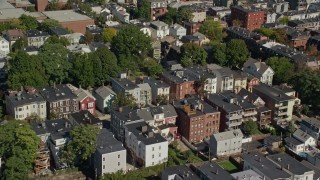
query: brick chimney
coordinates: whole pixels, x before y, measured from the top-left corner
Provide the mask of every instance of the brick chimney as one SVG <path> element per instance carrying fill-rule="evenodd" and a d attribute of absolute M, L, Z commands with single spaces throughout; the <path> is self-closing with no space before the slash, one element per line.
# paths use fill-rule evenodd
<path fill-rule="evenodd" d="M 38 12 L 42 12 L 45 11 L 46 7 L 47 9 L 48 4 L 48 0 L 36 0 L 36 9 Z"/>

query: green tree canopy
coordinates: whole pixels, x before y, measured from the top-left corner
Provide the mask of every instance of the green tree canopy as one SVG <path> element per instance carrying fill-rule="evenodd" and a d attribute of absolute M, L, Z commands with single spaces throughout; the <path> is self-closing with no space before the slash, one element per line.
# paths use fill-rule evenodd
<path fill-rule="evenodd" d="M 47 83 L 47 79 L 46 79 L 44 67 L 42 66 L 41 59 L 37 56 L 33 55 L 31 56 L 26 53 L 27 52 L 22 51 L 18 51 L 14 58 L 10 61 L 10 66 L 8 74 L 8 84 L 10 88 L 15 89 L 20 89 L 21 86 L 25 86 L 42 87 L 46 85 Z"/>
<path fill-rule="evenodd" d="M 23 14 L 23 15 L 20 16 L 19 19 L 22 25 L 26 27 L 27 30 L 36 29 L 38 28 L 38 22 L 36 18 L 34 17 Z"/>
<path fill-rule="evenodd" d="M 93 63 L 92 59 L 89 59 L 89 55 L 87 54 L 76 54 L 73 63 L 72 61 L 73 66 L 72 67 L 73 77 L 76 84 L 80 85 L 85 88 L 88 88 L 89 86 L 93 87 L 95 82 L 94 75 Z"/>
<path fill-rule="evenodd" d="M 180 24 L 184 24 L 184 22 L 190 22 L 192 20 L 193 16 L 192 11 L 190 9 L 184 8 L 180 8 L 178 11 L 176 18 L 176 23 Z"/>
<path fill-rule="evenodd" d="M 289 20 L 290 20 L 288 16 L 283 16 L 285 17 L 282 17 L 279 21 L 281 24 L 286 25 L 288 24 Z"/>
<path fill-rule="evenodd" d="M 167 12 L 161 19 L 162 21 L 168 24 L 171 24 L 176 23 L 176 19 L 178 11 L 176 8 L 174 8 L 168 7 Z"/>
<path fill-rule="evenodd" d="M 215 21 L 211 19 L 210 20 L 206 20 L 200 27 L 199 32 L 207 36 L 210 40 L 215 41 L 213 40 L 221 41 L 223 37 L 223 33 L 222 31 L 223 29 L 221 23 L 219 21 Z"/>
<path fill-rule="evenodd" d="M 150 76 L 156 77 L 157 76 L 163 72 L 164 70 L 162 66 L 155 60 L 153 59 L 149 59 L 149 58 L 145 60 L 144 61 L 144 71 Z"/>
<path fill-rule="evenodd" d="M 34 162 L 36 157 L 36 153 L 40 139 L 37 137 L 35 132 L 33 131 L 28 123 L 20 121 L 13 120 L 8 122 L 4 125 L 0 126 L 0 153 L 4 160 L 5 160 L 5 164 L 3 174 L 3 179 L 25 179 L 28 175 L 29 171 L 32 169 L 32 165 Z"/>
<path fill-rule="evenodd" d="M 268 65 L 273 69 L 275 73 L 274 78 L 274 82 L 277 84 L 283 83 L 287 83 L 290 78 L 291 78 L 293 74 L 294 66 L 287 58 L 279 57 L 272 57 L 268 59 L 267 60 L 267 65 Z"/>
<path fill-rule="evenodd" d="M 302 102 L 306 104 L 311 105 L 314 107 L 319 107 L 320 105 L 320 96 L 314 95 L 320 93 L 320 71 L 314 71 L 306 70 L 302 72 L 302 73 L 294 75 L 290 80 L 290 84 L 292 84 L 294 89 L 296 90 L 299 95 L 299 97 L 302 101 Z"/>
<path fill-rule="evenodd" d="M 126 106 L 133 107 L 137 107 L 136 101 L 134 97 L 130 94 L 119 93 L 112 101 L 112 106 L 115 107 L 121 107 Z"/>
<path fill-rule="evenodd" d="M 126 25 L 119 30 L 117 34 L 112 40 L 111 46 L 114 53 L 115 53 L 119 58 L 120 54 L 126 55 L 141 56 L 143 57 L 146 56 L 149 51 L 151 48 L 151 41 L 150 37 L 149 37 L 139 30 L 139 28 L 135 26 L 131 25 Z"/>
<path fill-rule="evenodd" d="M 257 133 L 258 131 L 258 126 L 256 122 L 250 119 L 250 120 L 243 123 L 243 128 L 244 132 L 248 135 L 252 135 Z"/>
<path fill-rule="evenodd" d="M 62 159 L 70 165 L 72 166 L 75 165 L 82 165 L 87 161 L 88 161 L 92 154 L 95 152 L 96 148 L 97 136 L 99 133 L 99 129 L 96 127 L 92 125 L 87 125 L 79 124 L 81 125 L 75 127 L 70 133 L 70 140 L 67 144 L 65 148 L 62 152 Z"/>
<path fill-rule="evenodd" d="M 52 44 L 60 44 L 64 46 L 67 46 L 71 44 L 69 40 L 65 37 L 59 37 L 55 35 L 51 36 L 45 41 L 45 43 Z"/>
<path fill-rule="evenodd" d="M 226 53 L 226 44 L 218 41 L 214 41 L 209 44 L 212 46 L 212 58 L 211 63 L 216 63 L 222 66 L 227 66 Z"/>
<path fill-rule="evenodd" d="M 40 50 L 39 55 L 40 58 L 41 56 L 42 63 L 45 70 L 45 73 L 50 84 L 57 83 L 61 83 L 65 81 L 68 77 L 68 74 L 71 67 L 71 63 L 68 60 L 68 55 L 69 51 L 61 44 L 44 44 Z"/>
<path fill-rule="evenodd" d="M 141 3 L 142 4 L 138 6 L 138 9 L 137 14 L 139 18 L 145 18 L 147 20 L 151 20 L 150 11 L 151 5 L 150 1 L 146 0 L 142 0 Z"/>
<path fill-rule="evenodd" d="M 226 43 L 226 57 L 227 63 L 229 67 L 235 67 L 240 68 L 243 66 L 244 62 L 246 62 L 250 55 L 249 51 L 246 44 L 243 40 L 239 39 L 233 39 Z"/>
<path fill-rule="evenodd" d="M 193 64 L 202 64 L 202 65 L 206 64 L 207 53 L 204 49 L 204 48 L 196 44 L 190 43 L 186 43 L 181 46 L 181 55 L 182 59 L 180 60 L 185 60 L 185 58 L 187 58 L 191 59 Z"/>
<path fill-rule="evenodd" d="M 39 27 L 41 31 L 42 30 L 45 31 L 49 30 L 49 28 L 54 27 L 62 27 L 59 23 L 59 22 L 53 19 L 46 19 L 42 21 Z"/>
<path fill-rule="evenodd" d="M 291 120 L 290 122 L 286 129 L 288 132 L 288 133 L 293 134 L 296 130 L 296 128 L 293 122 Z"/>
<path fill-rule="evenodd" d="M 105 28 L 102 33 L 102 37 L 104 42 L 112 42 L 112 40 L 117 34 L 117 30 L 113 28 L 109 27 L 107 28 Z"/>
<path fill-rule="evenodd" d="M 26 37 L 22 37 L 16 41 L 12 46 L 13 51 L 15 51 L 15 52 L 19 50 L 22 50 L 28 46 L 28 39 Z"/>

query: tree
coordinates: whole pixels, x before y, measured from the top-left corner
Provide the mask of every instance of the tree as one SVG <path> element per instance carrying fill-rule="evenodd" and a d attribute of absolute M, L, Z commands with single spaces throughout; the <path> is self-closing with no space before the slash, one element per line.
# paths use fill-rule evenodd
<path fill-rule="evenodd" d="M 319 94 L 320 90 L 320 71 L 314 71 L 306 70 L 302 72 L 302 73 L 294 75 L 289 81 L 289 82 L 297 92 L 299 94 L 299 98 L 301 99 L 304 104 L 311 105 L 314 107 L 319 107 L 320 103 L 320 96 L 316 96 L 315 94 Z"/>
<path fill-rule="evenodd" d="M 206 64 L 207 52 L 200 46 L 196 44 L 190 43 L 186 43 L 181 46 L 181 56 L 184 58 L 189 58 L 191 59 L 193 64 L 202 64 L 202 65 Z"/>
<path fill-rule="evenodd" d="M 91 44 L 93 42 L 94 38 L 95 37 L 91 34 L 93 33 L 87 32 L 85 34 L 85 43 L 87 44 Z"/>
<path fill-rule="evenodd" d="M 248 135 L 252 135 L 257 133 L 258 131 L 258 127 L 257 123 L 250 119 L 250 120 L 247 121 L 243 123 L 243 128 L 244 132 Z"/>
<path fill-rule="evenodd" d="M 200 27 L 199 32 L 203 34 L 209 38 L 210 40 L 215 41 L 213 40 L 221 41 L 223 37 L 223 33 L 222 31 L 223 29 L 220 22 L 219 21 L 215 21 L 211 19 L 212 20 L 206 20 Z"/>
<path fill-rule="evenodd" d="M 236 27 L 241 27 L 243 25 L 242 21 L 238 19 L 234 19 L 232 22 L 232 25 Z"/>
<path fill-rule="evenodd" d="M 286 58 L 280 57 L 272 57 L 268 59 L 267 60 L 267 65 L 268 65 L 273 69 L 275 73 L 274 77 L 274 81 L 276 84 L 285 83 L 290 79 L 293 74 L 294 65 Z"/>
<path fill-rule="evenodd" d="M 133 107 L 137 107 L 136 101 L 134 97 L 130 94 L 118 93 L 120 94 L 116 94 L 118 95 L 113 99 L 112 104 L 113 107 L 121 107 L 126 106 Z"/>
<path fill-rule="evenodd" d="M 166 104 L 169 103 L 169 99 L 168 95 L 167 95 L 161 94 L 163 95 L 157 95 L 156 98 L 156 104 L 160 104 L 158 105 L 162 104 Z"/>
<path fill-rule="evenodd" d="M 240 68 L 243 66 L 244 62 L 246 62 L 250 55 L 249 51 L 246 44 L 243 40 L 239 39 L 233 39 L 226 43 L 226 55 L 227 63 L 229 67 L 235 67 Z"/>
<path fill-rule="evenodd" d="M 117 34 L 117 30 L 113 28 L 108 27 L 110 28 L 105 28 L 102 33 L 102 37 L 104 42 L 112 42 L 112 40 Z"/>
<path fill-rule="evenodd" d="M 205 77 L 201 77 L 200 79 L 195 81 L 194 86 L 194 88 L 196 92 L 199 96 L 201 98 L 203 98 L 205 93 L 204 87 L 205 89 L 205 85 L 207 82 L 207 78 Z"/>
<path fill-rule="evenodd" d="M 142 0 L 141 2 L 141 6 L 140 4 L 138 8 L 138 13 L 137 13 L 139 18 L 145 18 L 147 20 L 151 20 L 150 12 L 151 6 L 151 5 L 150 1 L 146 0 Z"/>
<path fill-rule="evenodd" d="M 109 80 L 110 77 L 115 77 L 117 76 L 119 72 L 119 68 L 117 64 L 117 59 L 114 53 L 112 52 L 107 48 L 99 48 L 98 50 L 93 53 L 99 58 L 102 70 L 102 75 L 100 76 L 96 76 L 95 79 L 96 79 L 95 82 L 99 84 L 97 85 L 101 85 L 104 83 Z M 92 60 L 95 61 L 95 59 Z M 101 83 L 98 83 L 99 82 Z"/>
<path fill-rule="evenodd" d="M 13 51 L 15 51 L 15 52 L 19 50 L 22 50 L 28 46 L 28 39 L 24 37 L 22 37 L 16 41 L 12 46 Z"/>
<path fill-rule="evenodd" d="M 45 74 L 47 75 L 47 79 L 49 80 L 49 84 L 57 83 L 61 83 L 65 81 L 68 77 L 68 73 L 71 67 L 71 63 L 68 60 L 68 55 L 69 51 L 61 44 L 46 44 L 48 43 L 44 44 L 40 50 L 39 55 L 40 58 L 41 56 L 42 63 L 45 70 Z"/>
<path fill-rule="evenodd" d="M 38 22 L 36 18 L 34 17 L 23 14 L 23 15 L 20 16 L 19 19 L 22 25 L 26 27 L 28 29 L 26 30 L 37 29 L 38 27 Z"/>
<path fill-rule="evenodd" d="M 37 56 L 31 56 L 26 53 L 27 52 L 22 51 L 18 51 L 14 58 L 8 63 L 10 63 L 10 67 L 8 73 L 8 84 L 10 88 L 15 89 L 20 89 L 21 86 L 25 86 L 42 87 L 46 85 L 47 84 L 47 80 L 45 74 L 44 67 L 42 66 L 41 59 Z"/>
<path fill-rule="evenodd" d="M 139 30 L 139 28 L 135 26 L 131 25 L 126 25 L 119 30 L 117 34 L 112 40 L 111 47 L 114 53 L 115 53 L 119 58 L 120 54 L 127 55 L 139 56 L 143 57 L 147 55 L 147 54 L 151 48 L 151 41 L 150 37 L 149 37 Z"/>
<path fill-rule="evenodd" d="M 139 64 L 140 58 L 130 55 L 126 56 L 128 55 L 121 54 L 118 59 L 118 64 L 121 70 L 124 71 L 131 70 L 129 71 L 135 72 L 139 70 Z"/>
<path fill-rule="evenodd" d="M 156 60 L 152 59 L 146 59 L 144 62 L 144 69 L 146 73 L 148 73 L 149 76 L 151 76 L 155 77 L 162 73 L 164 70 L 162 66 L 158 63 L 157 62 Z"/>
<path fill-rule="evenodd" d="M 186 56 L 183 56 L 180 60 L 180 64 L 184 67 L 189 67 L 193 65 L 193 62 L 191 58 Z"/>
<path fill-rule="evenodd" d="M 73 69 L 72 67 L 74 79 L 75 83 L 80 85 L 85 88 L 88 88 L 89 86 L 93 87 L 95 82 L 93 65 L 92 62 L 94 61 L 88 58 L 88 54 L 79 54 L 75 55 L 75 58 L 72 64 L 73 64 Z"/>
<path fill-rule="evenodd" d="M 53 19 L 46 19 L 42 21 L 39 27 L 41 29 L 39 30 L 47 31 L 50 29 L 48 28 L 55 27 L 62 27 L 59 23 L 59 22 Z"/>
<path fill-rule="evenodd" d="M 53 1 L 49 2 L 48 9 L 50 11 L 55 11 L 60 9 L 59 3 L 58 0 L 51 0 Z"/>
<path fill-rule="evenodd" d="M 164 16 L 164 17 L 161 18 L 161 20 L 168 24 L 172 24 L 176 22 L 176 21 L 178 10 L 175 8 L 168 7 L 167 12 Z"/>
<path fill-rule="evenodd" d="M 34 131 L 33 131 L 28 123 L 20 121 L 12 120 L 1 126 L 0 127 L 0 153 L 2 157 L 5 161 L 4 171 L 2 175 L 4 179 L 25 179 L 28 175 L 29 171 L 32 169 L 32 165 L 34 162 L 36 157 L 36 153 L 40 139 L 36 135 Z"/>
<path fill-rule="evenodd" d="M 71 44 L 69 40 L 65 37 L 59 37 L 55 35 L 51 36 L 45 41 L 45 43 L 52 44 L 60 44 L 64 46 L 67 46 Z"/>
<path fill-rule="evenodd" d="M 292 134 L 293 133 L 296 131 L 296 128 L 293 122 L 291 120 L 290 122 L 286 129 L 287 129 L 288 133 Z"/>
<path fill-rule="evenodd" d="M 226 66 L 227 65 L 226 56 L 226 44 L 224 43 L 222 43 L 218 41 L 214 41 L 211 43 L 212 49 L 212 61 L 210 62 L 215 63 L 217 63 L 222 66 Z"/>
<path fill-rule="evenodd" d="M 288 24 L 289 20 L 290 20 L 288 16 L 283 16 L 285 17 L 282 17 L 279 21 L 281 24 L 286 25 Z"/>
<path fill-rule="evenodd" d="M 70 139 L 62 153 L 62 159 L 67 162 L 68 162 L 69 165 L 81 165 L 88 161 L 92 154 L 95 152 L 96 148 L 97 135 L 99 134 L 99 129 L 96 127 L 92 125 L 87 125 L 79 124 L 81 125 L 75 127 L 74 129 L 70 131 Z"/>
<path fill-rule="evenodd" d="M 176 19 L 176 23 L 181 24 L 183 24 L 185 22 L 190 22 L 192 20 L 193 16 L 192 11 L 190 9 L 184 8 L 180 8 L 178 11 Z"/>

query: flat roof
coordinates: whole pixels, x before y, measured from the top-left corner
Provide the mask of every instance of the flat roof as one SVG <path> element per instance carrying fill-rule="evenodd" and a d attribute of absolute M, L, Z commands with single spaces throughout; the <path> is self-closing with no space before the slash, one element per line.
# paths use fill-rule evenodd
<path fill-rule="evenodd" d="M 43 12 L 44 15 L 51 19 L 57 20 L 59 22 L 69 22 L 76 21 L 87 20 L 91 20 L 91 18 L 85 15 L 80 14 L 75 12 L 72 10 L 62 10 L 58 11 L 47 11 Z"/>
<path fill-rule="evenodd" d="M 8 20 L 16 18 L 18 18 L 23 14 L 25 14 L 25 11 L 21 8 L 8 8 L 4 9 L 0 9 L 0 20 Z M 0 6 L 2 5 L 0 2 Z"/>

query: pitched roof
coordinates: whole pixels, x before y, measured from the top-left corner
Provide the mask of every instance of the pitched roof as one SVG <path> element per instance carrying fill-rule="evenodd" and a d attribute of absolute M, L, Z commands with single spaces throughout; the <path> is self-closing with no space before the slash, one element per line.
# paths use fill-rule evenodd
<path fill-rule="evenodd" d="M 95 97 L 93 97 L 93 95 L 88 91 L 81 88 L 80 88 L 76 90 L 75 89 L 74 93 L 77 97 L 77 100 L 80 101 L 84 100 L 85 98 L 89 97 L 93 99 L 95 99 Z"/>
<path fill-rule="evenodd" d="M 320 128 L 320 120 L 319 120 L 315 118 L 313 118 L 303 117 L 302 121 L 299 123 L 306 126 L 310 128 L 313 126 L 313 127 Z"/>
<path fill-rule="evenodd" d="M 308 162 L 309 161 L 304 160 L 300 162 L 302 163 L 300 164 L 302 164 L 310 169 L 312 169 L 315 173 L 313 177 L 315 178 L 313 179 L 319 179 L 320 177 L 320 167 L 317 167 Z"/>
<path fill-rule="evenodd" d="M 96 94 L 102 98 L 103 99 L 104 99 L 112 94 L 112 95 L 116 95 L 117 94 L 113 91 L 112 90 L 111 88 L 104 86 L 102 86 L 100 87 L 95 90 L 95 94 Z"/>
<path fill-rule="evenodd" d="M 244 69 L 250 69 L 250 67 L 255 67 L 256 71 L 251 75 L 253 75 L 260 78 L 269 68 L 273 71 L 270 67 L 263 62 L 258 61 L 252 58 L 249 58 L 244 64 L 244 66 L 243 64 Z"/>
<path fill-rule="evenodd" d="M 297 139 L 293 137 L 287 137 L 286 139 L 285 137 L 285 142 L 288 143 L 292 144 L 296 146 L 299 145 L 303 145 L 304 143 Z"/>
<path fill-rule="evenodd" d="M 305 132 L 300 129 L 297 129 L 293 134 L 294 137 L 303 142 L 305 142 L 309 139 L 312 138 L 309 134 Z"/>

